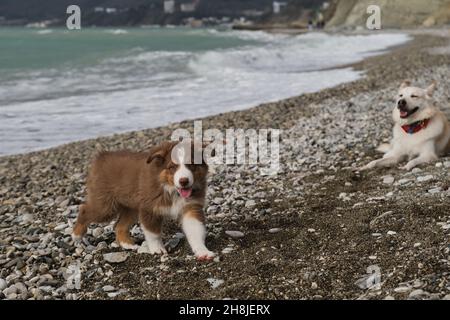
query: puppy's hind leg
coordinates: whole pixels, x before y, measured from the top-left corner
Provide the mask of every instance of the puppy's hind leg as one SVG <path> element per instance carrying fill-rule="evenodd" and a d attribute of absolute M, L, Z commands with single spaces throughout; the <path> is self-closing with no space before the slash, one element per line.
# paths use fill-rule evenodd
<path fill-rule="evenodd" d="M 138 212 L 127 208 L 121 208 L 119 218 L 115 226 L 116 240 L 119 245 L 124 249 L 133 250 L 138 248 L 134 241 L 130 236 L 130 229 L 137 221 Z"/>
<path fill-rule="evenodd" d="M 116 215 L 115 203 L 111 200 L 101 202 L 90 199 L 84 204 L 80 205 L 79 212 L 76 223 L 73 230 L 72 237 L 75 241 L 80 239 L 86 233 L 90 223 L 103 223 L 111 221 Z"/>
<path fill-rule="evenodd" d="M 139 218 L 142 230 L 143 230 L 150 254 L 168 254 L 162 242 L 161 233 L 163 218 L 161 215 L 142 209 L 141 209 L 139 213 Z"/>
<path fill-rule="evenodd" d="M 79 207 L 79 211 L 76 223 L 73 229 L 72 236 L 73 240 L 76 241 L 80 240 L 86 233 L 89 225 L 92 222 L 90 217 L 91 215 L 89 212 L 89 208 L 88 204 L 81 204 Z"/>

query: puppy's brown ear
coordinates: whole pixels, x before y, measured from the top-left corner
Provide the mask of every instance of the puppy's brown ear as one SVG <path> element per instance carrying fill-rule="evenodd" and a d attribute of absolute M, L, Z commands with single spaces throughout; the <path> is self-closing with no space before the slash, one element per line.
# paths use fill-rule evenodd
<path fill-rule="evenodd" d="M 164 142 L 159 145 L 151 148 L 150 147 L 149 155 L 147 159 L 147 163 L 152 163 L 154 159 L 155 160 L 157 159 L 162 162 L 163 162 L 167 154 L 169 148 L 167 142 Z"/>
<path fill-rule="evenodd" d="M 150 163 L 154 161 L 154 160 L 158 160 L 162 163 L 165 159 L 171 150 L 172 150 L 173 146 L 177 144 L 177 142 L 164 142 L 159 145 L 151 148 L 149 152 L 149 156 L 147 159 L 147 163 Z"/>
<path fill-rule="evenodd" d="M 426 91 L 427 95 L 431 97 L 433 94 L 436 88 L 437 84 L 436 80 L 435 82 L 434 80 L 431 85 L 426 88 Z"/>
<path fill-rule="evenodd" d="M 404 80 L 402 84 L 400 85 L 400 89 L 401 89 L 411 86 L 411 81 L 407 80 Z"/>
<path fill-rule="evenodd" d="M 163 162 L 165 158 L 165 155 L 161 149 L 160 151 L 156 152 L 150 152 L 150 154 L 148 158 L 147 159 L 147 164 L 151 163 L 155 160 L 157 160 L 161 162 Z"/>

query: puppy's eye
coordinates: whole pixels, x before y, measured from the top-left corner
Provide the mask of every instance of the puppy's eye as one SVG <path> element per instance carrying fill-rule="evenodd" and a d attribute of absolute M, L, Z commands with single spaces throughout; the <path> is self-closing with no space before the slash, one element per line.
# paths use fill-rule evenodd
<path fill-rule="evenodd" d="M 168 166 L 167 169 L 173 171 L 178 167 L 174 164 L 172 164 Z"/>
<path fill-rule="evenodd" d="M 399 97 L 403 97 L 403 94 L 400 94 Z"/>
<path fill-rule="evenodd" d="M 411 98 L 418 98 L 418 96 L 416 95 L 411 95 Z"/>

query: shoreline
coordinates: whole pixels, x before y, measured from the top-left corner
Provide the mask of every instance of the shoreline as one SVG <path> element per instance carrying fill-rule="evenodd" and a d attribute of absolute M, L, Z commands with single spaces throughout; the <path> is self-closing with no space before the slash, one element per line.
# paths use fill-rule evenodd
<path fill-rule="evenodd" d="M 84 182 L 88 162 L 97 149 L 110 150 L 124 148 L 140 150 L 169 137 L 174 128 L 192 129 L 192 120 L 157 128 L 70 143 L 50 149 L 19 155 L 0 157 L 0 267 L 0 279 L 5 279 L 7 288 L 0 292 L 0 299 L 311 299 L 450 299 L 450 266 L 448 242 L 450 226 L 450 156 L 410 173 L 394 168 L 357 173 L 348 170 L 376 158 L 374 147 L 390 137 L 392 98 L 401 82 L 407 77 L 422 86 L 435 79 L 440 83 L 436 98 L 443 103 L 444 112 L 450 114 L 448 102 L 450 55 L 432 55 L 426 51 L 432 47 L 448 46 L 448 39 L 417 34 L 414 40 L 379 56 L 370 57 L 354 65 L 355 69 L 365 72 L 364 78 L 328 89 L 250 108 L 203 118 L 203 128 L 275 128 L 283 130 L 280 153 L 282 169 L 275 177 L 262 177 L 254 166 L 222 166 L 214 168 L 209 180 L 207 213 L 208 247 L 221 255 L 218 261 L 202 264 L 195 261 L 185 240 L 181 240 L 166 259 L 128 251 L 126 261 L 119 264 L 107 264 L 102 254 L 123 251 L 115 246 L 112 226 L 92 225 L 84 242 L 75 247 L 69 235 L 80 203 L 84 201 Z M 76 262 L 81 264 L 82 290 L 67 289 L 63 275 L 66 268 Z M 381 270 L 381 290 L 369 290 L 363 286 L 367 268 L 374 265 Z M 169 223 L 165 228 L 164 242 L 180 229 Z M 244 232 L 244 238 L 234 239 L 224 234 L 228 229 Z M 208 278 L 225 280 L 218 288 L 211 288 Z M 143 241 L 142 232 L 135 230 L 134 237 Z"/>

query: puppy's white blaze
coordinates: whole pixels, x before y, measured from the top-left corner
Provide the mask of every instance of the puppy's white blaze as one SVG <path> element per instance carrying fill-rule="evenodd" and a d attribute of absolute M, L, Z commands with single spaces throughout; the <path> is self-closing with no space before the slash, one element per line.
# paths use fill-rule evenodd
<path fill-rule="evenodd" d="M 189 244 L 193 251 L 196 256 L 206 256 L 210 257 L 214 256 L 214 253 L 208 250 L 205 245 L 206 229 L 202 222 L 195 218 L 187 216 L 183 218 L 182 223 L 182 228 L 185 234 Z"/>
<path fill-rule="evenodd" d="M 186 186 L 184 187 L 191 187 L 193 183 L 193 175 L 191 171 L 183 164 L 180 164 L 180 165 L 176 172 L 175 173 L 174 178 L 174 182 L 177 188 L 181 188 L 182 187 L 179 182 L 181 178 L 186 178 L 189 180 L 189 184 Z"/>
<path fill-rule="evenodd" d="M 179 184 L 180 179 L 183 178 L 187 178 L 189 182 L 187 186 L 185 187 L 191 187 L 193 183 L 193 175 L 191 171 L 186 167 L 185 162 L 185 152 L 183 148 L 179 148 L 178 151 L 178 158 L 179 166 L 176 172 L 175 171 L 174 180 L 175 185 L 178 189 L 179 188 L 183 187 Z"/>
<path fill-rule="evenodd" d="M 162 254 L 167 253 L 167 252 L 162 242 L 161 236 L 148 230 L 143 226 L 141 225 L 142 229 L 144 233 L 145 237 L 149 250 L 150 254 Z"/>

